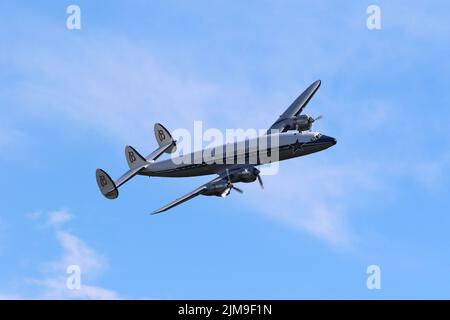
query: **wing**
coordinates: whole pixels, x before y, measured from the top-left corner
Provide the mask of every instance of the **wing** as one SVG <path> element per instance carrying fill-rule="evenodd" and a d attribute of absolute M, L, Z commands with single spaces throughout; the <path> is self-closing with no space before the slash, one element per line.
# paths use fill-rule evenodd
<path fill-rule="evenodd" d="M 295 100 L 277 120 L 268 130 L 269 133 L 271 129 L 275 130 L 277 129 L 283 132 L 285 128 L 285 124 L 284 120 L 301 114 L 304 109 L 315 93 L 319 88 L 321 84 L 321 80 L 318 80 L 313 83 Z"/>
<path fill-rule="evenodd" d="M 175 200 L 155 211 L 151 214 L 157 214 L 168 210 L 195 197 L 199 195 L 204 191 L 207 189 L 207 185 L 214 182 L 224 179 L 229 175 L 229 172 L 231 172 L 243 166 L 244 165 L 233 165 L 220 172 L 218 172 L 218 176 L 212 180 L 204 184 L 196 189 L 185 195 Z"/>
<path fill-rule="evenodd" d="M 199 195 L 206 189 L 206 185 L 204 185 L 187 194 L 175 200 L 155 211 L 151 214 L 157 214 L 168 210 L 176 206 L 193 198 Z"/>

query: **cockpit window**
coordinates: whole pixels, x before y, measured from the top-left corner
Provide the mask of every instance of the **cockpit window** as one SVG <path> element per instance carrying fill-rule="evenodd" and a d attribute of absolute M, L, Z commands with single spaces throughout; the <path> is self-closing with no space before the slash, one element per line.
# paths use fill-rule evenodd
<path fill-rule="evenodd" d="M 311 140 L 313 141 L 317 141 L 321 136 L 321 134 L 320 133 L 316 133 L 312 138 Z"/>

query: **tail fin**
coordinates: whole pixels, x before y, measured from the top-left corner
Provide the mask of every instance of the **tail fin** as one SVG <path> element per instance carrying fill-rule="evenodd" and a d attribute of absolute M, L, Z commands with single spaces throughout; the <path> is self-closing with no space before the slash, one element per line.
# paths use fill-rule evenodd
<path fill-rule="evenodd" d="M 154 129 L 155 137 L 160 147 L 164 146 L 165 145 L 173 144 L 173 146 L 165 151 L 167 153 L 172 153 L 176 151 L 176 145 L 170 133 L 164 126 L 159 123 L 154 124 Z"/>
<path fill-rule="evenodd" d="M 147 160 L 138 153 L 135 149 L 130 146 L 126 146 L 125 153 L 130 170 L 124 173 L 120 178 L 115 181 L 104 171 L 100 169 L 96 169 L 96 178 L 98 186 L 101 192 L 105 197 L 109 199 L 113 199 L 117 198 L 119 193 L 118 188 L 125 183 L 135 176 L 141 173 L 141 171 L 145 169 L 152 164 L 152 161 L 156 159 L 166 151 L 174 146 L 175 142 L 165 145 L 161 146 L 153 152 L 147 157 Z"/>
<path fill-rule="evenodd" d="M 168 131 L 161 125 L 157 123 L 155 126 L 155 135 L 159 145 L 159 147 L 148 156 L 145 158 L 137 151 L 132 146 L 125 146 L 125 156 L 130 170 L 124 173 L 120 178 L 115 181 L 104 171 L 101 169 L 96 169 L 96 178 L 99 189 L 104 196 L 109 199 L 115 199 L 119 196 L 118 188 L 135 176 L 140 174 L 158 158 L 165 152 L 170 153 L 176 151 L 176 143 Z"/>
<path fill-rule="evenodd" d="M 118 197 L 118 190 L 115 183 L 107 173 L 101 169 L 97 169 L 96 172 L 96 178 L 98 186 L 101 192 L 106 198 L 110 199 L 114 199 Z"/>
<path fill-rule="evenodd" d="M 129 168 L 133 170 L 144 165 L 148 164 L 145 158 L 141 155 L 132 147 L 127 145 L 125 148 L 125 155 Z"/>

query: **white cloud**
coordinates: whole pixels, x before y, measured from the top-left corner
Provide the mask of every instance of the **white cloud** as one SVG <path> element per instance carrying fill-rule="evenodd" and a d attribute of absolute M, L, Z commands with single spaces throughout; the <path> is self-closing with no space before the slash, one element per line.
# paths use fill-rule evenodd
<path fill-rule="evenodd" d="M 55 232 L 59 244 L 63 250 L 63 253 L 61 257 L 58 261 L 52 262 L 48 264 L 58 271 L 65 272 L 67 266 L 74 265 L 78 265 L 81 269 L 82 273 L 87 276 L 94 276 L 104 270 L 107 269 L 108 265 L 105 258 L 99 255 L 95 250 L 88 246 L 85 242 L 69 232 L 59 230 Z"/>
<path fill-rule="evenodd" d="M 189 126 L 199 118 L 214 125 L 224 122 L 231 126 L 268 126 L 296 96 L 286 98 L 288 92 L 299 83 L 292 84 L 290 88 L 280 92 L 272 91 L 268 93 L 252 89 L 251 85 L 228 87 L 202 76 L 184 71 L 156 58 L 149 49 L 115 36 L 90 37 L 86 35 L 82 39 L 74 40 L 68 48 L 60 47 L 55 50 L 50 42 L 33 49 L 32 58 L 27 50 L 11 59 L 18 69 L 25 69 L 35 75 L 34 79 L 20 83 L 21 101 L 30 102 L 29 113 L 37 116 L 41 114 L 54 115 L 59 120 L 64 116 L 101 133 L 115 143 L 125 143 L 148 145 L 152 135 L 152 122 L 161 121 L 172 130 L 177 126 Z M 360 188 L 370 189 L 375 181 L 379 180 L 376 172 L 366 171 L 365 167 L 370 163 L 370 157 L 356 154 L 363 161 L 356 167 L 319 164 L 303 159 L 297 161 L 295 165 L 282 162 L 282 172 L 275 179 L 265 178 L 271 181 L 272 189 L 263 195 L 274 205 L 258 202 L 254 204 L 260 211 L 338 246 L 348 245 L 352 238 L 348 214 L 354 194 Z M 358 105 L 352 105 L 349 97 L 341 98 L 337 93 L 330 90 L 330 94 L 321 93 L 324 105 L 332 106 L 339 102 L 339 106 L 331 109 L 328 114 L 350 141 L 355 139 L 355 131 L 372 133 L 381 128 L 387 128 L 398 134 L 398 121 L 405 115 L 396 111 L 402 102 L 381 97 L 375 101 L 358 101 Z M 303 75 L 295 75 L 305 81 L 313 74 L 323 74 L 332 80 L 334 75 L 361 58 L 357 52 L 368 43 L 354 42 L 338 55 L 330 55 L 328 46 L 312 45 L 313 54 L 301 53 L 299 60 L 308 61 L 310 56 L 314 56 L 317 62 L 304 66 Z M 436 176 L 434 166 L 419 166 L 416 170 L 420 180 L 428 181 L 430 176 Z M 68 235 L 60 234 L 59 241 L 65 241 L 66 250 L 80 245 Z M 386 59 L 383 50 L 374 50 L 371 62 L 384 63 Z M 273 55 L 272 67 L 284 62 L 290 70 L 292 58 L 280 59 L 279 55 Z M 54 224 L 63 224 L 68 217 L 61 215 L 53 218 Z M 298 50 L 287 50 L 288 55 L 298 55 Z M 408 54 L 408 59 L 414 61 L 418 57 Z M 77 54 L 71 54 L 72 47 L 77 47 Z M 409 133 L 417 128 L 405 126 Z M 321 36 L 325 30 L 314 30 Z M 389 38 L 384 45 L 391 45 Z M 369 104 L 365 109 L 357 107 Z"/>
<path fill-rule="evenodd" d="M 198 73 L 194 74 L 182 68 L 173 68 L 168 62 L 156 57 L 151 50 L 119 37 L 105 36 L 101 38 L 86 36 L 72 44 L 77 47 L 78 54 L 74 55 L 64 49 L 54 50 L 52 44 L 33 49 L 33 57 L 27 52 L 15 55 L 12 62 L 19 71 L 23 69 L 35 76 L 19 84 L 21 95 L 14 97 L 25 109 L 27 114 L 38 119 L 42 117 L 47 121 L 53 119 L 59 124 L 63 119 L 88 127 L 118 144 L 128 143 L 148 146 L 153 144 L 153 123 L 162 122 L 171 130 L 182 127 L 191 129 L 195 120 L 203 120 L 207 125 L 220 127 L 225 124 L 229 126 L 255 126 L 268 127 L 282 109 L 275 109 L 272 116 L 268 116 L 266 112 L 255 112 L 268 109 L 283 97 L 278 93 L 272 95 L 254 91 L 249 87 L 237 85 L 232 87 L 216 81 L 212 81 Z M 290 103 L 295 97 L 289 97 L 286 103 Z M 233 110 L 239 110 L 238 118 Z M 84 57 L 81 62 L 79 55 Z"/>
<path fill-rule="evenodd" d="M 30 285 L 37 286 L 43 290 L 35 297 L 27 297 L 34 299 L 119 299 L 119 294 L 112 290 L 93 285 L 92 283 L 108 269 L 108 265 L 106 257 L 98 253 L 84 241 L 72 233 L 62 229 L 62 225 L 73 219 L 74 215 L 68 210 L 51 211 L 45 215 L 42 211 L 37 211 L 27 215 L 31 220 L 39 221 L 40 218 L 47 217 L 46 225 L 54 227 L 48 230 L 54 231 L 57 242 L 62 250 L 60 259 L 41 264 L 40 272 L 42 273 L 42 277 L 36 278 L 25 277 L 25 282 Z M 71 274 L 67 274 L 67 267 L 74 265 L 80 267 L 81 285 L 80 289 L 69 289 L 66 284 L 67 278 Z M 0 294 L 0 299 L 4 298 L 19 299 L 24 297 L 7 294 Z"/>
<path fill-rule="evenodd" d="M 277 176 L 264 176 L 265 190 L 254 188 L 248 190 L 252 193 L 249 197 L 251 205 L 271 218 L 281 221 L 294 228 L 306 231 L 337 248 L 346 249 L 352 249 L 357 235 L 354 234 L 349 222 L 349 210 L 357 201 L 356 194 L 362 190 L 366 191 L 375 188 L 380 182 L 376 177 L 376 172 L 370 166 L 357 163 L 348 166 L 329 162 L 320 162 L 310 157 L 283 162 Z M 261 191 L 264 195 L 264 201 L 256 200 L 261 198 Z"/>
<path fill-rule="evenodd" d="M 67 117 L 91 128 L 109 137 L 116 143 L 125 143 L 148 145 L 152 132 L 152 122 L 161 121 L 171 129 L 181 126 L 189 128 L 194 120 L 201 119 L 208 124 L 219 126 L 226 122 L 230 126 L 267 127 L 288 106 L 299 92 L 287 98 L 287 89 L 281 92 L 252 89 L 251 84 L 228 87 L 217 81 L 212 81 L 199 72 L 193 73 L 171 65 L 155 57 L 150 49 L 114 35 L 90 36 L 86 35 L 78 40 L 73 39 L 70 46 L 54 48 L 54 42 L 33 47 L 33 57 L 25 49 L 22 54 L 16 54 L 11 59 L 18 68 L 37 75 L 34 79 L 20 84 L 21 100 L 30 105 L 29 112 L 38 116 L 42 114 L 55 116 L 60 121 L 62 116 Z M 296 215 L 274 215 L 281 219 L 300 225 L 303 229 L 333 241 L 338 241 L 346 228 L 345 215 L 321 198 L 318 206 L 309 206 L 300 218 Z M 337 72 L 341 63 L 352 56 L 353 47 L 343 54 L 330 61 L 329 52 L 323 51 L 321 46 L 312 46 L 320 63 L 305 65 L 304 75 L 296 75 L 302 79 L 309 79 L 312 74 L 319 74 L 323 71 L 331 69 Z M 289 178 L 295 178 L 301 185 L 302 174 L 290 173 Z M 278 61 L 271 61 L 272 66 L 280 63 L 280 56 L 273 56 Z M 291 198 L 283 202 L 288 202 L 297 197 L 297 193 L 290 193 Z M 287 50 L 288 53 L 298 55 L 297 50 Z M 59 235 L 68 242 L 70 237 Z M 75 55 L 71 53 L 73 47 L 77 48 Z M 281 183 L 285 180 L 282 176 L 277 178 Z M 307 56 L 303 51 L 302 56 L 306 62 Z M 330 183 L 325 177 L 321 182 Z M 309 197 L 303 192 L 305 201 Z M 305 80 L 304 87 L 310 84 Z M 327 193 L 336 192 L 337 188 Z"/>
<path fill-rule="evenodd" d="M 118 45 L 118 39 L 108 39 L 108 41 L 93 43 L 87 40 L 76 45 L 85 58 L 81 65 L 75 61 L 68 63 L 68 56 L 60 57 L 51 52 L 36 52 L 34 60 L 20 61 L 39 74 L 40 84 L 30 83 L 23 89 L 28 99 L 42 106 L 43 111 L 57 112 L 101 132 L 106 135 L 125 142 L 147 144 L 152 130 L 151 121 L 168 121 L 183 126 L 189 126 L 200 117 L 206 122 L 217 124 L 217 118 L 231 125 L 268 126 L 284 108 L 280 101 L 284 99 L 285 92 L 281 95 L 277 93 L 263 95 L 246 88 L 227 88 L 189 74 L 174 70 L 157 61 L 149 52 L 122 39 Z M 338 207 L 345 200 L 327 199 L 336 193 L 343 192 L 343 185 L 339 182 L 330 182 L 342 168 L 326 170 L 312 163 L 310 172 L 299 172 L 292 166 L 293 172 L 277 176 L 273 190 L 284 190 L 283 186 L 289 186 L 292 191 L 268 195 L 270 202 L 278 204 L 274 208 L 256 203 L 261 212 L 273 212 L 273 216 L 336 245 L 347 245 L 349 241 L 348 223 L 344 210 Z M 292 212 L 289 204 L 299 198 L 298 193 L 302 199 L 301 212 Z M 307 186 L 314 184 L 323 189 L 318 194 L 309 191 Z M 60 241 L 64 239 L 67 251 L 71 237 L 59 234 Z M 228 111 L 238 109 L 240 122 L 236 123 L 235 113 Z M 266 112 L 254 112 L 258 110 L 274 110 L 270 114 Z M 296 97 L 286 100 L 286 106 Z M 58 86 L 46 86 L 46 82 Z M 272 105 L 282 105 L 275 109 Z M 282 171 L 289 172 L 289 168 Z M 239 107 L 249 105 L 245 108 Z"/>
<path fill-rule="evenodd" d="M 36 284 L 46 289 L 42 294 L 42 298 L 55 299 L 118 299 L 119 295 L 114 291 L 88 284 L 100 275 L 109 267 L 105 257 L 100 255 L 82 240 L 71 233 L 60 230 L 56 230 L 56 237 L 58 242 L 62 249 L 62 254 L 59 260 L 44 264 L 44 268 L 45 274 L 52 274 L 43 279 L 33 279 L 28 282 Z M 76 265 L 80 268 L 81 274 L 81 288 L 72 290 L 66 287 L 66 282 L 67 278 L 60 275 L 66 273 L 67 267 L 72 265 Z M 57 212 L 57 226 L 61 220 L 66 221 L 74 216 L 70 213 L 64 210 L 65 214 L 61 215 L 61 212 Z"/>
<path fill-rule="evenodd" d="M 49 212 L 48 215 L 48 224 L 55 226 L 58 226 L 63 224 L 73 219 L 73 215 L 69 212 L 66 210 L 60 210 L 62 211 L 57 211 Z"/>
<path fill-rule="evenodd" d="M 37 50 L 31 59 L 28 54 L 17 58 L 18 68 L 26 68 L 40 77 L 39 82 L 29 81 L 21 86 L 22 98 L 33 107 L 28 111 L 38 116 L 42 112 L 47 115 L 53 114 L 58 117 L 64 116 L 90 127 L 104 135 L 122 140 L 145 142 L 152 136 L 153 122 L 175 119 L 177 125 L 188 125 L 198 117 L 209 113 L 212 117 L 218 108 L 211 108 L 218 97 L 219 88 L 215 85 L 181 72 L 176 72 L 156 61 L 150 53 L 130 43 L 126 40 L 113 38 L 103 41 L 87 39 L 77 44 L 80 51 L 85 58 L 81 64 L 76 56 L 55 54 L 52 50 Z"/>
<path fill-rule="evenodd" d="M 286 92 L 268 94 L 258 93 L 248 88 L 237 87 L 227 88 L 219 84 L 179 70 L 176 71 L 157 60 L 150 52 L 123 39 L 111 38 L 94 42 L 87 37 L 76 45 L 84 58 L 81 64 L 77 58 L 68 55 L 60 56 L 51 51 L 44 50 L 35 52 L 34 58 L 30 60 L 28 55 L 18 58 L 17 62 L 28 69 L 40 74 L 39 83 L 28 82 L 21 91 L 27 100 L 32 101 L 34 106 L 39 105 L 42 111 L 66 116 L 103 133 L 104 135 L 123 142 L 147 144 L 152 130 L 152 121 L 161 121 L 165 123 L 188 127 L 199 118 L 214 125 L 220 125 L 217 120 L 236 126 L 268 126 L 284 108 L 281 102 L 286 98 Z M 299 215 L 286 210 L 274 216 L 333 243 L 348 241 L 345 230 L 347 226 L 345 215 L 321 197 L 316 205 L 302 206 L 303 212 Z M 59 234 L 59 239 L 67 249 L 75 247 L 77 241 L 66 234 Z M 300 184 L 304 174 L 298 173 L 290 173 L 288 178 L 295 179 Z M 301 191 L 304 200 L 310 202 L 318 197 Z M 297 197 L 297 193 L 290 192 L 290 198 L 282 201 L 288 203 Z M 340 190 L 340 185 L 332 190 L 327 190 L 327 195 Z M 283 184 L 286 177 L 278 176 L 278 183 Z M 292 96 L 285 101 L 286 107 L 296 96 Z M 330 183 L 325 175 L 321 181 L 326 185 Z M 238 123 L 234 112 L 229 111 L 239 109 Z M 316 181 L 317 175 L 307 178 L 309 182 Z M 279 198 L 271 195 L 273 203 L 278 203 Z M 273 110 L 273 112 L 255 112 L 258 110 Z M 261 211 L 267 211 L 267 206 L 262 206 Z M 73 251 L 72 257 L 77 256 Z"/>

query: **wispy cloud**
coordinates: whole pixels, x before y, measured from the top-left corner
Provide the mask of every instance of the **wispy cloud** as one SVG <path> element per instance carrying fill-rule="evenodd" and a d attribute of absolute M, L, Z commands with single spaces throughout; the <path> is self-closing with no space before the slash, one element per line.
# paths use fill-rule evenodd
<path fill-rule="evenodd" d="M 93 285 L 92 283 L 104 273 L 109 267 L 106 257 L 97 252 L 84 241 L 72 233 L 63 229 L 63 225 L 74 218 L 74 214 L 67 210 L 61 210 L 57 211 L 52 211 L 45 214 L 40 210 L 27 216 L 38 223 L 40 219 L 46 220 L 40 226 L 51 227 L 46 230 L 52 231 L 61 250 L 60 256 L 57 260 L 41 263 L 39 270 L 42 277 L 24 277 L 25 282 L 29 285 L 41 288 L 41 292 L 36 296 L 24 297 L 31 299 L 119 299 L 120 297 L 118 293 L 112 290 Z M 67 286 L 67 268 L 74 265 L 78 266 L 81 273 L 81 287 L 78 289 L 69 289 Z M 5 294 L 5 298 L 10 297 L 15 300 L 16 295 L 11 295 Z"/>
<path fill-rule="evenodd" d="M 24 49 L 8 58 L 17 70 L 26 70 L 33 75 L 19 84 L 20 97 L 14 97 L 27 106 L 29 113 L 37 117 L 44 115 L 57 118 L 58 123 L 64 117 L 92 129 L 117 143 L 129 143 L 147 145 L 151 136 L 152 122 L 161 121 L 171 128 L 189 125 L 199 118 L 214 125 L 259 127 L 269 125 L 296 96 L 286 97 L 301 92 L 265 92 L 241 84 L 234 86 L 214 81 L 201 74 L 171 67 L 169 63 L 157 58 L 150 49 L 115 35 L 98 35 L 92 34 L 71 40 L 71 46 L 54 48 L 56 41 L 50 39 L 42 46 L 23 45 Z M 266 177 L 272 188 L 266 191 L 264 205 L 259 201 L 253 204 L 260 211 L 338 246 L 348 246 L 354 237 L 348 212 L 352 207 L 355 192 L 362 189 L 369 190 L 382 180 L 380 173 L 403 175 L 407 170 L 426 185 L 440 174 L 435 165 L 407 163 L 396 171 L 391 164 L 382 169 L 367 170 L 371 163 L 371 152 L 365 155 L 349 150 L 346 156 L 356 155 L 360 160 L 356 166 L 349 160 L 346 165 L 318 163 L 302 159 L 295 165 L 291 162 L 282 164 L 282 172 L 275 178 Z M 311 61 L 314 56 L 314 64 L 301 63 L 303 72 L 294 74 L 306 82 L 310 75 L 326 75 L 332 82 L 333 76 L 342 72 L 349 74 L 344 92 L 353 95 L 342 97 L 334 90 L 319 93 L 325 106 L 333 106 L 328 113 L 346 141 L 359 141 L 354 134 L 378 134 L 386 139 L 384 131 L 394 132 L 401 143 L 415 144 L 412 134 L 420 135 L 414 123 L 422 122 L 422 118 L 405 112 L 406 106 L 400 109 L 402 102 L 385 96 L 369 99 L 354 92 L 353 85 L 361 80 L 358 73 L 352 74 L 351 65 L 359 65 L 368 68 L 391 63 L 385 53 L 392 44 L 390 37 L 384 39 L 376 46 L 387 50 L 371 50 L 370 40 L 345 40 L 346 46 L 342 48 L 341 37 L 335 37 L 328 45 L 320 46 L 321 39 L 331 40 L 324 36 L 330 30 L 318 27 L 315 31 L 320 37 L 307 38 L 309 51 L 283 49 L 283 54 L 268 57 L 270 66 L 293 70 L 292 60 Z M 396 54 L 413 64 L 420 55 L 410 48 L 397 48 Z M 82 245 L 68 235 L 60 232 L 58 238 L 62 246 L 68 250 Z M 408 32 L 419 30 L 416 25 L 411 27 L 406 14 L 396 21 L 397 27 Z M 70 220 L 68 216 L 60 213 L 51 219 L 51 224 L 60 225 Z M 404 117 L 408 117 L 408 126 L 398 127 Z M 61 34 L 48 33 L 59 39 L 65 39 Z M 71 54 L 72 45 L 77 47 L 77 55 Z M 311 21 L 299 19 L 304 23 L 306 28 Z M 336 55 L 329 55 L 332 50 L 342 52 Z M 290 33 L 284 40 L 290 43 Z M 362 22 L 361 33 L 366 31 Z M 298 82 L 289 85 L 291 90 Z M 28 55 L 33 49 L 33 56 Z"/>
<path fill-rule="evenodd" d="M 203 120 L 205 124 L 219 128 L 224 125 L 233 126 L 264 128 L 269 125 L 281 110 L 275 110 L 271 117 L 265 111 L 277 103 L 282 96 L 278 93 L 266 94 L 252 90 L 250 86 L 235 85 L 213 80 L 199 72 L 195 73 L 183 68 L 173 68 L 169 62 L 157 56 L 147 47 L 139 45 L 128 39 L 109 35 L 87 35 L 70 43 L 77 48 L 78 54 L 73 56 L 69 47 L 55 47 L 56 40 L 37 47 L 25 49 L 7 59 L 16 70 L 24 70 L 32 76 L 12 86 L 16 86 L 9 97 L 25 109 L 25 113 L 37 119 L 53 120 L 57 123 L 66 120 L 85 126 L 99 134 L 119 143 L 129 143 L 147 145 L 151 139 L 154 122 L 162 122 L 172 129 L 182 127 L 190 129 L 195 120 Z M 240 117 L 237 119 L 233 110 L 239 110 Z M 63 34 L 54 35 L 55 39 L 64 38 Z M 33 50 L 33 56 L 29 56 L 29 50 Z M 20 95 L 13 94 L 20 91 Z"/>
<path fill-rule="evenodd" d="M 29 281 L 44 288 L 43 297 L 47 298 L 62 299 L 68 298 L 93 299 L 116 299 L 120 296 L 114 291 L 84 283 L 93 280 L 99 276 L 109 267 L 106 258 L 98 253 L 81 239 L 70 232 L 61 229 L 62 224 L 72 219 L 74 215 L 66 210 L 63 211 L 53 211 L 48 214 L 48 223 L 56 228 L 55 235 L 62 252 L 61 256 L 58 260 L 43 264 L 44 273 L 47 275 L 44 279 L 33 279 Z M 80 268 L 82 283 L 80 289 L 69 289 L 66 284 L 67 276 L 60 276 L 66 272 L 67 266 L 75 265 Z"/>
<path fill-rule="evenodd" d="M 215 104 L 219 88 L 215 85 L 191 75 L 174 71 L 155 60 L 151 53 L 140 48 L 123 39 L 110 38 L 107 42 L 87 38 L 77 44 L 85 57 L 83 64 L 75 57 L 57 54 L 51 50 L 36 51 L 32 59 L 26 54 L 16 58 L 16 65 L 18 69 L 25 68 L 40 77 L 38 82 L 31 80 L 21 84 L 21 99 L 25 105 L 32 105 L 28 111 L 38 117 L 43 114 L 67 118 L 88 126 L 100 134 L 122 140 L 145 142 L 151 134 L 154 121 L 173 121 L 176 114 L 177 124 L 190 124 L 200 116 L 209 113 L 212 117 L 216 112 L 210 106 Z"/>
<path fill-rule="evenodd" d="M 110 38 L 105 41 L 97 41 L 87 38 L 76 44 L 84 57 L 83 64 L 74 58 L 68 63 L 69 55 L 60 56 L 50 51 L 35 52 L 33 60 L 17 58 L 17 63 L 39 74 L 39 83 L 29 82 L 23 88 L 24 97 L 46 112 L 56 113 L 77 121 L 116 140 L 146 144 L 151 133 L 151 120 L 173 123 L 186 126 L 201 117 L 206 123 L 255 126 L 268 126 L 284 108 L 281 103 L 285 97 L 276 92 L 265 94 L 241 87 L 225 87 L 221 84 L 181 71 L 175 71 L 156 59 L 149 51 L 123 39 Z M 328 168 L 309 161 L 307 170 L 299 170 L 296 166 L 283 164 L 283 172 L 271 181 L 272 188 L 266 192 L 264 204 L 255 203 L 256 208 L 261 211 L 337 246 L 348 246 L 352 239 L 345 203 L 351 196 L 350 191 L 357 189 L 351 183 L 364 178 L 372 179 L 359 170 L 340 167 Z M 77 241 L 66 234 L 60 232 L 59 239 L 67 250 L 76 246 Z M 385 118 L 385 110 L 380 109 L 376 125 Z M 240 118 L 246 119 L 236 124 L 235 109 L 239 108 Z M 66 219 L 65 215 L 59 214 L 52 220 L 57 221 Z M 286 106 L 293 100 L 294 96 L 285 101 Z M 257 112 L 261 110 L 270 110 L 270 112 Z"/>
<path fill-rule="evenodd" d="M 296 163 L 295 160 L 284 162 L 277 176 L 264 176 L 265 188 L 262 192 L 256 188 L 250 189 L 252 194 L 249 198 L 254 199 L 251 203 L 261 212 L 294 228 L 308 232 L 337 248 L 346 249 L 352 249 L 358 236 L 351 227 L 349 216 L 349 211 L 357 201 L 356 193 L 378 188 L 381 181 L 377 178 L 376 171 L 368 165 L 357 163 L 350 165 L 345 165 L 329 162 L 317 161 L 310 157 Z M 255 201 L 262 196 L 254 193 L 264 193 L 264 201 Z"/>
<path fill-rule="evenodd" d="M 235 126 L 262 127 L 268 126 L 284 108 L 279 101 L 284 101 L 286 93 L 264 94 L 242 86 L 228 87 L 200 76 L 173 69 L 155 58 L 149 50 L 138 46 L 127 40 L 111 37 L 100 41 L 87 37 L 75 43 L 84 58 L 81 64 L 78 58 L 44 49 L 36 51 L 32 59 L 27 55 L 14 57 L 19 68 L 26 68 L 38 75 L 39 82 L 31 81 L 22 85 L 23 100 L 33 101 L 33 108 L 39 108 L 42 112 L 67 117 L 118 141 L 147 144 L 151 131 L 151 120 L 173 123 L 177 125 L 188 126 L 200 118 L 207 123 L 220 126 L 224 123 Z M 322 175 L 321 183 L 328 184 L 338 170 L 325 172 L 314 163 L 310 163 L 311 172 L 299 172 L 294 167 L 292 172 L 279 175 L 273 182 L 277 186 L 272 190 L 285 190 L 286 180 L 291 190 L 269 195 L 272 203 L 277 203 L 276 207 L 269 210 L 269 206 L 257 207 L 263 212 L 276 212 L 273 217 L 285 221 L 332 243 L 347 243 L 349 238 L 345 213 L 336 203 L 325 201 L 330 195 L 344 188 L 341 184 L 331 187 L 325 187 L 326 191 L 312 192 L 306 186 L 316 183 L 319 188 L 318 173 Z M 76 255 L 75 249 L 82 245 L 69 235 L 60 232 L 58 237 L 62 245 Z M 298 212 L 284 207 L 297 198 L 299 191 L 302 204 Z M 51 220 L 53 224 L 61 223 L 68 219 L 67 215 L 58 212 Z M 238 124 L 235 115 L 238 107 L 241 120 Z M 286 107 L 296 96 L 292 96 L 285 103 Z"/>
<path fill-rule="evenodd" d="M 48 214 L 48 218 L 47 223 L 54 226 L 58 226 L 63 224 L 73 219 L 73 215 L 69 212 L 66 210 L 60 210 L 62 211 L 57 211 L 49 212 Z"/>
<path fill-rule="evenodd" d="M 56 230 L 56 236 L 57 240 L 63 251 L 62 257 L 58 261 L 52 262 L 49 265 L 57 271 L 65 272 L 67 266 L 74 265 L 78 265 L 86 276 L 93 276 L 106 269 L 108 265 L 105 258 L 101 256 L 90 247 L 82 240 L 74 235 L 66 231 Z"/>

